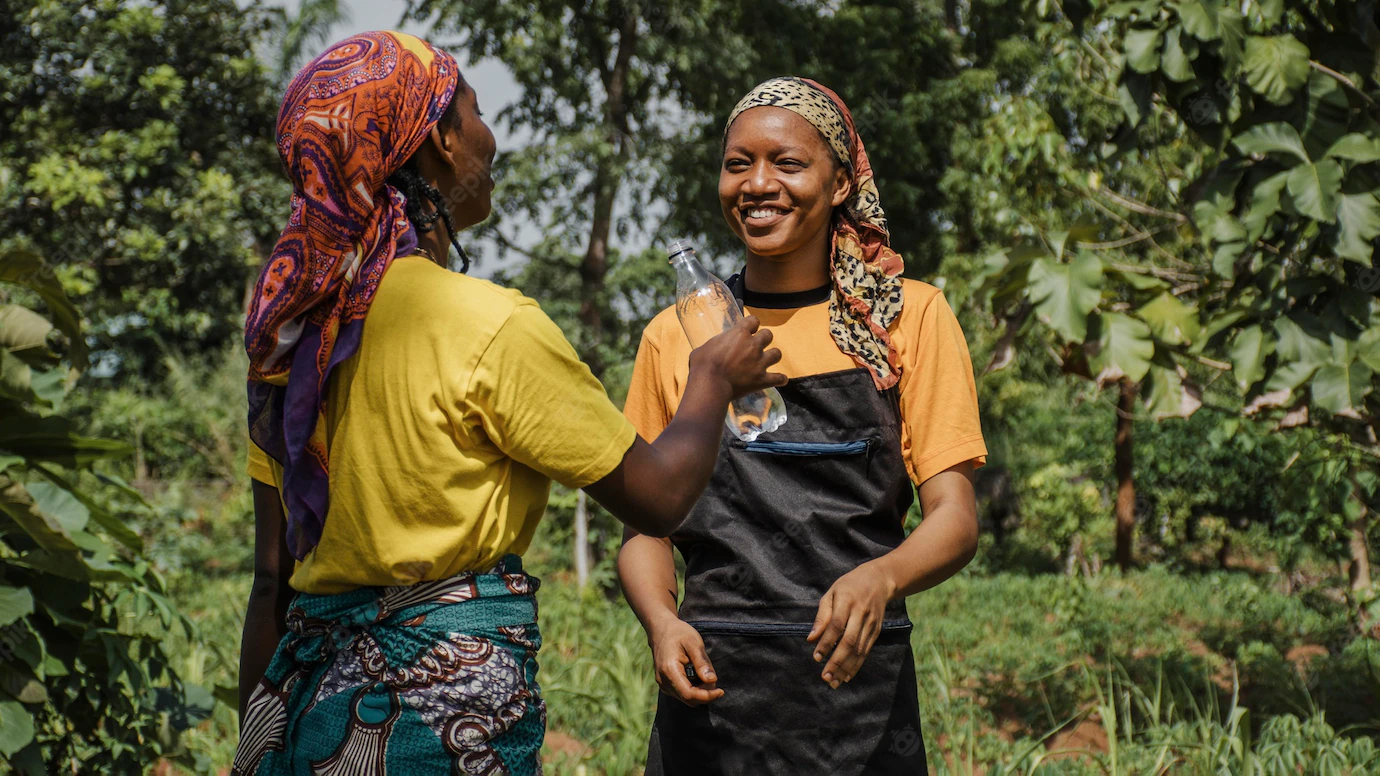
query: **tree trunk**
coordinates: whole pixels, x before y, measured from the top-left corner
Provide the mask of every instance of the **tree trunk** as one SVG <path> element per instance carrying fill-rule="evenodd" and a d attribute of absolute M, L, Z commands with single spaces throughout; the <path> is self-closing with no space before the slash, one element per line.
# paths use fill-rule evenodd
<path fill-rule="evenodd" d="M 1351 560 L 1348 573 L 1352 590 L 1357 591 L 1367 589 L 1371 586 L 1372 581 L 1370 567 L 1370 558 L 1366 535 L 1370 514 L 1369 510 L 1362 506 L 1363 512 L 1348 526 L 1349 534 L 1348 540 Z"/>
<path fill-rule="evenodd" d="M 1120 383 L 1120 390 L 1117 407 L 1117 420 L 1115 438 L 1115 471 L 1118 483 L 1116 505 L 1116 539 L 1115 556 L 1118 566 L 1123 570 L 1129 569 L 1133 561 L 1132 556 L 1135 522 L 1135 490 L 1133 476 L 1133 452 L 1132 435 L 1135 404 L 1139 385 L 1124 379 Z"/>
<path fill-rule="evenodd" d="M 578 490 L 577 495 L 577 502 L 574 520 L 575 525 L 574 550 L 574 559 L 577 577 L 577 586 L 582 589 L 587 585 L 589 576 L 589 564 L 588 519 L 587 496 L 583 490 Z"/>
<path fill-rule="evenodd" d="M 628 107 L 626 101 L 628 74 L 633 53 L 636 46 L 638 14 L 630 11 L 624 14 L 615 61 L 606 78 L 605 127 L 608 141 L 617 151 L 612 155 L 601 155 L 598 160 L 593 181 L 593 215 L 587 249 L 579 268 L 581 287 L 581 303 L 579 314 L 585 339 L 582 356 L 597 378 L 601 378 L 605 366 L 602 361 L 603 320 L 607 311 L 604 296 L 605 280 L 608 270 L 608 251 L 614 206 L 621 182 L 622 169 L 629 151 Z"/>

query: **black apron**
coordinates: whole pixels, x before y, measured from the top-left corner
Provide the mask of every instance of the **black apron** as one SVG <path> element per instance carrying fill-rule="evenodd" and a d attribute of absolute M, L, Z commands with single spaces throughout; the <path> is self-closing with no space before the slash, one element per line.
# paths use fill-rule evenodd
<path fill-rule="evenodd" d="M 889 602 L 881 635 L 857 675 L 835 691 L 820 678 L 824 665 L 813 660 L 814 645 L 805 641 L 824 593 L 842 575 L 900 545 L 913 491 L 902 456 L 897 389 L 878 393 L 868 372 L 857 369 L 791 380 L 782 390 L 789 420 L 780 430 L 745 444 L 726 432 L 711 483 L 673 540 L 686 560 L 685 598 L 678 615 L 700 631 L 724 697 L 695 709 L 661 693 L 650 743 L 646 776 L 769 774 L 791 775 L 926 774 L 908 617 L 903 600 Z"/>

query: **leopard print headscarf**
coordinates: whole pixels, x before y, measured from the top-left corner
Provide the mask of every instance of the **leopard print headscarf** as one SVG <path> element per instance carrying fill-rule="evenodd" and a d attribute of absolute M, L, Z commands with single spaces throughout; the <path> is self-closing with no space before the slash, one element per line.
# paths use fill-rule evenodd
<path fill-rule="evenodd" d="M 889 246 L 889 232 L 870 164 L 848 108 L 837 94 L 815 81 L 796 77 L 780 77 L 764 82 L 753 89 L 738 103 L 725 125 L 724 140 L 737 117 L 753 107 L 772 106 L 787 109 L 807 119 L 820 133 L 848 170 L 853 187 L 849 197 L 835 216 L 831 268 L 834 289 L 829 312 L 831 335 L 843 353 L 870 372 L 879 391 L 888 389 L 899 381 L 898 357 L 888 330 L 901 313 L 903 302 L 901 274 L 904 259 Z"/>

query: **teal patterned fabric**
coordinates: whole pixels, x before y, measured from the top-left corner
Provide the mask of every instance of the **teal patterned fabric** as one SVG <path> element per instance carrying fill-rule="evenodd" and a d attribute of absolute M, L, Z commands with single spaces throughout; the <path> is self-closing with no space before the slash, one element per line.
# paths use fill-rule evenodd
<path fill-rule="evenodd" d="M 540 637 L 535 596 L 540 581 L 522 572 L 520 558 L 508 554 L 491 573 L 465 573 L 445 580 L 400 587 L 365 588 L 336 595 L 297 595 L 288 612 L 288 629 L 265 675 L 249 701 L 233 768 L 233 774 L 314 776 L 441 773 L 526 776 L 542 773 L 539 752 L 545 731 L 545 707 L 536 678 Z"/>

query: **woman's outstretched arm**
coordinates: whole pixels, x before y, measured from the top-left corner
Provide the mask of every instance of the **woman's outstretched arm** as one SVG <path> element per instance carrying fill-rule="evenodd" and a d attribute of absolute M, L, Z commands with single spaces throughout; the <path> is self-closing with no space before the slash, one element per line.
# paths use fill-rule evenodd
<path fill-rule="evenodd" d="M 692 352 L 687 387 L 674 417 L 652 444 L 638 437 L 616 469 L 584 490 L 621 521 L 638 532 L 653 537 L 666 537 L 678 527 L 707 485 L 717 459 L 727 407 L 733 399 L 768 387 L 785 385 L 787 377 L 766 371 L 782 358 L 779 349 L 765 349 L 772 339 L 771 331 L 759 329 L 757 318 L 750 317 Z"/>
<path fill-rule="evenodd" d="M 241 646 L 239 689 L 239 711 L 242 720 L 251 694 L 264 675 L 275 651 L 286 631 L 286 614 L 293 592 L 288 583 L 294 569 L 294 560 L 287 548 L 286 522 L 278 489 L 256 480 L 252 484 L 256 521 L 254 577 L 249 598 Z"/>

